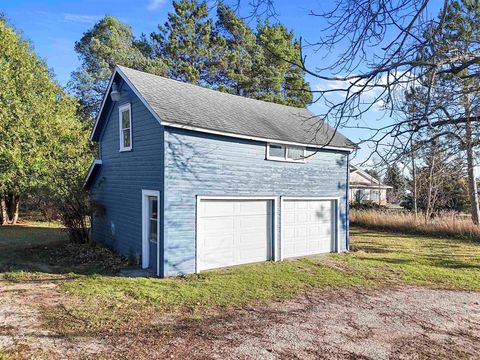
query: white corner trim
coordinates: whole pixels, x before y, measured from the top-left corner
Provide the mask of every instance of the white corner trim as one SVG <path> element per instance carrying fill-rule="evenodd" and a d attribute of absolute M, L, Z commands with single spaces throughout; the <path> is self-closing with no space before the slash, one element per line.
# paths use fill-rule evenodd
<path fill-rule="evenodd" d="M 119 105 L 118 112 L 119 136 L 119 152 L 124 152 L 133 150 L 132 149 L 133 144 L 132 129 L 132 117 L 131 104 L 127 103 L 120 106 Z M 125 147 L 123 143 L 123 138 L 122 117 L 122 113 L 127 110 L 128 110 L 129 114 L 129 125 L 130 145 L 126 147 Z"/>
<path fill-rule="evenodd" d="M 95 167 L 95 166 L 100 165 L 102 165 L 102 160 L 99 160 L 97 159 L 93 161 L 85 178 L 83 185 L 84 188 L 86 184 L 90 178 L 92 174 Z"/>
<path fill-rule="evenodd" d="M 335 240 L 335 248 L 333 252 L 340 252 L 339 236 L 340 216 L 339 206 L 341 197 L 301 197 L 281 196 L 280 199 L 280 257 L 279 261 L 284 261 L 283 254 L 284 254 L 283 237 L 284 232 L 283 217 L 284 201 L 294 200 L 317 201 L 333 201 L 335 205 L 335 217 L 334 222 L 335 230 L 334 228 Z"/>
<path fill-rule="evenodd" d="M 273 257 L 272 261 L 279 261 L 279 256 L 277 248 L 278 246 L 278 230 L 277 232 L 278 224 L 278 196 L 230 196 L 226 195 L 214 196 L 210 196 L 196 195 L 195 236 L 195 273 L 200 273 L 199 266 L 199 240 L 202 229 L 199 219 L 201 201 L 206 200 L 265 200 L 272 201 L 273 206 L 272 213 L 273 222 L 272 227 L 272 243 L 270 244 Z"/>

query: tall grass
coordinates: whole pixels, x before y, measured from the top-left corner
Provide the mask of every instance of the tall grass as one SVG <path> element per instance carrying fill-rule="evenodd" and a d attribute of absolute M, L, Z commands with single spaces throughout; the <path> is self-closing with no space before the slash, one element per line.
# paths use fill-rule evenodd
<path fill-rule="evenodd" d="M 410 234 L 416 234 L 440 237 L 462 239 L 476 241 L 480 241 L 480 227 L 474 225 L 470 219 L 462 219 L 452 214 L 445 214 L 432 219 L 426 223 L 420 214 L 416 220 L 414 213 L 406 213 L 392 212 L 377 210 L 350 210 L 350 224 L 376 230 L 380 230 Z"/>

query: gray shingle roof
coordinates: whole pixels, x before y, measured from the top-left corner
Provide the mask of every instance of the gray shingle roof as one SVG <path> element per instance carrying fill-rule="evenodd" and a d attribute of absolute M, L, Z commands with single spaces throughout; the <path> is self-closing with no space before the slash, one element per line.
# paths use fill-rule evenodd
<path fill-rule="evenodd" d="M 256 100 L 212 90 L 124 67 L 118 67 L 162 121 L 180 125 L 241 135 L 282 141 L 316 145 L 353 148 L 354 144 L 340 133 L 335 131 L 327 124 L 308 110 Z"/>

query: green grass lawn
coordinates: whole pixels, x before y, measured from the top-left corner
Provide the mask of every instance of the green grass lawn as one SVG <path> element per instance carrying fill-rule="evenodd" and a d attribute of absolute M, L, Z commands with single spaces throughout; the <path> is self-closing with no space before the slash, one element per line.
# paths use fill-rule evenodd
<path fill-rule="evenodd" d="M 104 249 L 69 244 L 59 227 L 30 224 L 30 226 L 5 227 L 0 229 L 1 264 L 9 263 L 9 268 L 2 273 L 5 279 L 18 282 L 51 277 L 55 274 L 68 274 L 60 279 L 58 291 L 72 300 L 61 309 L 55 308 L 48 313 L 48 318 L 56 328 L 64 327 L 65 331 L 91 331 L 103 329 L 107 322 L 112 327 L 112 322 L 125 323 L 138 316 L 141 311 L 185 312 L 194 317 L 203 311 L 213 308 L 235 306 L 292 298 L 302 292 L 311 289 L 360 286 L 365 287 L 377 287 L 406 284 L 456 289 L 480 290 L 480 244 L 466 241 L 407 235 L 383 233 L 356 228 L 351 231 L 352 251 L 346 254 L 331 254 L 275 263 L 269 262 L 235 267 L 227 269 L 167 279 L 149 278 L 125 278 L 114 274 L 125 261 Z"/>
<path fill-rule="evenodd" d="M 58 244 L 66 241 L 66 234 L 62 230 L 60 224 L 52 222 L 27 222 L 12 226 L 6 226 L 0 227 L 0 254 L 16 254 L 24 250 L 44 246 L 55 246 Z"/>
<path fill-rule="evenodd" d="M 356 228 L 352 232 L 352 251 L 346 256 L 332 255 L 333 259 L 349 265 L 356 270 L 372 272 L 378 274 L 379 278 L 394 280 L 400 283 L 438 287 L 443 288 L 473 290 L 480 290 L 480 243 L 468 241 L 415 235 L 392 234 Z"/>

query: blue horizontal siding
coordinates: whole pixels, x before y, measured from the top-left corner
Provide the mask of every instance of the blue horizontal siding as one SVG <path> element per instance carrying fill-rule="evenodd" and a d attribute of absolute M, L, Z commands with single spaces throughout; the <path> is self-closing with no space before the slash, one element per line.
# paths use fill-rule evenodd
<path fill-rule="evenodd" d="M 103 163 L 100 172 L 97 176 L 91 191 L 91 199 L 106 209 L 105 215 L 93 218 L 92 235 L 94 239 L 105 244 L 123 254 L 127 255 L 131 253 L 140 255 L 142 251 L 142 189 L 163 191 L 163 128 L 139 99 L 123 81 L 120 85 L 121 91 L 121 99 L 117 102 L 112 104 L 111 109 L 105 109 L 109 114 L 100 138 L 100 156 Z M 119 152 L 119 130 L 118 107 L 131 102 L 132 120 L 132 151 L 126 152 Z M 151 263 L 156 270 L 156 246 L 151 244 Z M 115 229 L 115 233 L 110 229 L 113 222 Z"/>
<path fill-rule="evenodd" d="M 165 251 L 164 266 L 167 275 L 195 272 L 196 195 L 227 196 L 270 196 L 339 197 L 340 226 L 338 235 L 340 242 L 340 250 L 347 249 L 347 211 L 346 207 L 347 185 L 347 152 L 321 150 L 307 159 L 306 163 L 290 163 L 265 160 L 265 143 L 199 133 L 186 130 L 165 127 L 165 175 L 164 226 Z"/>
<path fill-rule="evenodd" d="M 159 190 L 162 195 L 160 205 L 162 209 L 160 235 L 163 246 L 162 259 L 164 275 L 172 275 L 194 272 L 195 263 L 196 195 L 237 196 L 277 196 L 340 197 L 339 209 L 341 222 L 339 232 L 340 250 L 347 249 L 347 211 L 346 206 L 347 184 L 347 156 L 346 152 L 322 150 L 310 157 L 305 164 L 270 161 L 265 160 L 265 143 L 206 134 L 160 126 L 157 121 L 126 84 L 121 83 L 122 99 L 111 105 L 100 138 L 100 153 L 103 164 L 91 190 L 91 199 L 105 208 L 106 213 L 93 219 L 92 234 L 94 238 L 123 254 L 141 254 L 142 230 L 142 189 Z M 119 152 L 118 107 L 130 101 L 132 108 L 132 138 L 133 150 L 129 152 Z M 279 214 L 276 214 L 278 226 L 280 223 Z M 112 234 L 111 223 L 116 229 Z M 150 253 L 155 254 L 153 244 Z M 157 259 L 151 257 L 152 263 Z"/>

